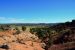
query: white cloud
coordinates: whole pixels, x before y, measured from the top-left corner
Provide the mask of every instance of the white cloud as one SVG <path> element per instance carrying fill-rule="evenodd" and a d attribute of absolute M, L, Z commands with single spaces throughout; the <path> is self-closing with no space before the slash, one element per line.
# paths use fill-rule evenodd
<path fill-rule="evenodd" d="M 11 18 L 7 17 L 9 18 L 5 17 L 0 17 L 0 21 L 4 21 L 8 23 L 23 23 L 24 21 L 24 19 L 20 18 Z"/>
<path fill-rule="evenodd" d="M 7 18 L 4 17 L 0 17 L 0 20 L 5 20 Z"/>

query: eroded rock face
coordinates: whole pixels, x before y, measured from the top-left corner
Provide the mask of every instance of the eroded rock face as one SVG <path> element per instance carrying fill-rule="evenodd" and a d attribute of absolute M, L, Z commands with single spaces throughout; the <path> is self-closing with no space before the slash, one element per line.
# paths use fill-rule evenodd
<path fill-rule="evenodd" d="M 44 50 L 42 47 L 42 46 L 41 42 L 37 42 L 39 41 L 38 37 L 28 32 L 22 32 L 19 34 L 13 35 L 13 34 L 15 31 L 10 32 L 12 31 L 3 31 L 5 32 L 0 32 L 0 50 Z M 8 48 L 7 49 L 7 47 L 8 47 Z"/>
<path fill-rule="evenodd" d="M 36 42 L 28 41 L 27 40 L 26 44 L 15 43 L 11 43 L 10 42 L 9 47 L 10 45 L 9 50 L 45 50 L 43 49 L 42 49 L 40 44 Z"/>
<path fill-rule="evenodd" d="M 61 44 L 53 45 L 49 48 L 47 49 L 50 50 L 69 50 L 73 48 L 75 48 L 75 43 L 71 43 L 67 44 L 68 43 L 64 44 Z"/>

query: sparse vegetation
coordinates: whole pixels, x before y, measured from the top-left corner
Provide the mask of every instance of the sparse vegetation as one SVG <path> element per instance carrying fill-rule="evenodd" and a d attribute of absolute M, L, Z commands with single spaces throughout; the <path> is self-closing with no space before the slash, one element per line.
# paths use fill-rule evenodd
<path fill-rule="evenodd" d="M 60 24 L 54 25 L 54 26 L 44 26 L 43 27 L 41 26 L 39 27 L 39 26 L 31 26 L 29 25 L 29 26 L 25 26 L 23 25 L 23 26 L 20 25 L 20 26 L 16 26 L 14 27 L 16 30 L 14 30 L 15 32 L 13 33 L 12 37 L 14 39 L 13 36 L 15 37 L 15 39 L 18 39 L 14 41 L 13 42 L 16 42 L 21 44 L 24 44 L 25 45 L 25 41 L 27 41 L 27 40 L 32 40 L 33 42 L 35 41 L 36 42 L 36 41 L 41 41 L 39 43 L 45 43 L 47 45 L 43 46 L 44 49 L 46 50 L 48 50 L 48 48 L 49 48 L 53 46 L 54 47 L 53 45 L 58 45 L 60 47 L 59 44 L 61 44 L 61 46 L 65 46 L 65 47 L 68 47 L 70 45 L 70 46 L 75 46 L 75 45 L 74 45 L 75 43 L 73 44 L 71 42 L 75 42 L 75 21 L 73 20 L 72 22 L 66 22 L 66 23 L 59 23 Z M 1 31 L 6 31 L 9 30 L 8 32 L 11 31 L 11 28 L 10 25 L 0 25 L 0 29 Z M 35 38 L 32 36 L 31 35 L 35 35 L 36 37 L 38 37 L 38 40 L 35 41 Z M 1 40 L 3 40 L 4 41 L 4 39 L 2 39 L 3 34 L 1 35 Z M 7 46 L 2 46 L 1 48 L 7 47 Z M 6 40 L 7 38 L 11 36 L 5 37 Z M 6 36 L 6 32 L 4 36 Z M 31 33 L 30 35 L 28 33 Z M 32 46 L 34 47 L 32 43 Z M 29 38 L 28 36 L 30 36 Z M 27 32 L 30 31 L 30 32 Z M 12 42 L 12 39 L 11 42 Z M 26 34 L 28 34 L 26 35 Z M 26 40 L 26 39 L 28 39 Z M 27 29 L 27 30 L 26 30 Z M 30 30 L 29 30 L 30 29 Z M 26 30 L 26 31 L 25 30 Z M 10 35 L 10 34 L 9 34 Z M 26 37 L 27 37 L 27 38 Z M 33 41 L 34 40 L 34 41 Z"/>

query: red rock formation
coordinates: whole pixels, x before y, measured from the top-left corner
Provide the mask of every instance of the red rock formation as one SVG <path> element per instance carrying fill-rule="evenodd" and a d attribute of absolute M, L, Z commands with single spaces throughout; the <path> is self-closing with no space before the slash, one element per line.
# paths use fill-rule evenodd
<path fill-rule="evenodd" d="M 3 31 L 5 32 L 0 32 L 0 50 L 6 50 L 3 46 L 3 45 L 7 45 L 9 47 L 8 50 L 44 50 L 42 47 L 41 43 L 39 42 L 38 41 L 38 37 L 37 37 L 34 35 L 28 32 L 21 32 L 20 34 L 14 35 L 12 34 L 16 32 L 17 31 Z"/>

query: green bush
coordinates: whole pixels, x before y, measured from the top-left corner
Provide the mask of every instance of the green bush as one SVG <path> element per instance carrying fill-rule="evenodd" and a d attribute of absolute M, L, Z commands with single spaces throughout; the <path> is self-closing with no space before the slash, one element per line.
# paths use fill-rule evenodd
<path fill-rule="evenodd" d="M 26 29 L 26 27 L 24 26 L 22 26 L 22 31 L 25 31 Z"/>
<path fill-rule="evenodd" d="M 49 29 L 47 28 L 31 28 L 30 31 L 33 35 L 36 31 L 36 35 L 41 39 L 43 39 L 45 37 L 49 36 L 50 32 L 49 34 Z"/>

